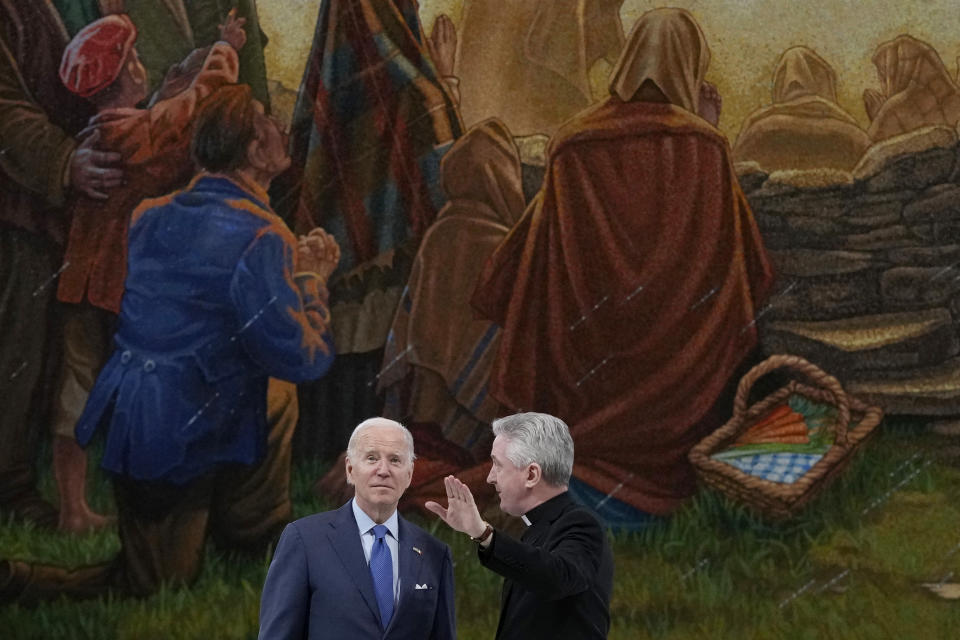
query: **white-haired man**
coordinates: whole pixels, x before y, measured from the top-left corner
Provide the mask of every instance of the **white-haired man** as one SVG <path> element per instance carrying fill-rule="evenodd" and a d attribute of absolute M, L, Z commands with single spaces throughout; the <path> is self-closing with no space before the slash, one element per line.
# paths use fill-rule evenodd
<path fill-rule="evenodd" d="M 325 638 L 403 640 L 446 640 L 456 638 L 454 607 L 452 559 L 449 547 L 397 514 L 398 502 L 411 481 L 415 456 L 412 434 L 402 424 L 382 418 L 373 418 L 360 423 L 352 433 L 347 447 L 346 468 L 347 481 L 355 486 L 355 497 L 337 510 L 312 515 L 289 524 L 281 536 L 265 582 L 261 601 L 260 639 Z"/>
<path fill-rule="evenodd" d="M 613 577 L 613 556 L 604 531 L 593 513 L 574 502 L 566 491 L 572 471 L 574 447 L 567 425 L 556 417 L 539 413 L 520 413 L 493 422 L 492 468 L 487 478 L 499 494 L 501 511 L 523 518 L 527 528 L 519 541 L 495 529 L 482 519 L 469 488 L 453 475 L 444 479 L 449 506 L 445 508 L 432 500 L 424 505 L 454 529 L 467 534 L 479 544 L 478 555 L 483 565 L 504 577 L 502 604 L 496 636 L 497 640 L 519 639 L 590 640 L 606 638 L 610 624 L 609 607 Z"/>

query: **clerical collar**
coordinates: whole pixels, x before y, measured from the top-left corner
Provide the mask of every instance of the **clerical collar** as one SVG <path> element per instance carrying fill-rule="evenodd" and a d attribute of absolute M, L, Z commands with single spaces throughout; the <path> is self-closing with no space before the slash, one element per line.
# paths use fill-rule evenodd
<path fill-rule="evenodd" d="M 565 507 L 572 501 L 567 491 L 564 492 L 536 506 L 521 517 L 527 526 L 533 526 L 536 522 L 552 520 Z"/>

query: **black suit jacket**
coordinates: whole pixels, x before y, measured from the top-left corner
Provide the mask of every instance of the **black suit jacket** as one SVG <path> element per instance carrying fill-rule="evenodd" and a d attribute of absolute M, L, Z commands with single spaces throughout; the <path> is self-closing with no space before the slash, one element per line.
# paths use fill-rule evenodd
<path fill-rule="evenodd" d="M 610 624 L 609 608 L 614 569 L 612 552 L 603 528 L 590 510 L 575 503 L 566 492 L 532 509 L 526 516 L 531 523 L 519 541 L 497 530 L 489 547 L 479 549 L 479 559 L 484 566 L 504 576 L 501 612 L 496 636 L 497 640 L 564 640 L 585 640 L 606 639 Z"/>

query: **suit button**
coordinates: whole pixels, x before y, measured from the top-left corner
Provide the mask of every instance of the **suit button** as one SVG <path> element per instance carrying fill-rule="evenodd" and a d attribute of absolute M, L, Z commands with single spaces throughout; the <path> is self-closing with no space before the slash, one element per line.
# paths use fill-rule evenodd
<path fill-rule="evenodd" d="M 152 360 L 149 359 L 144 363 L 143 370 L 148 373 L 154 371 L 156 367 L 156 363 Z"/>
<path fill-rule="evenodd" d="M 120 360 L 122 364 L 127 364 L 131 361 L 132 357 L 132 353 L 128 350 L 127 350 L 123 352 L 122 352 Z"/>

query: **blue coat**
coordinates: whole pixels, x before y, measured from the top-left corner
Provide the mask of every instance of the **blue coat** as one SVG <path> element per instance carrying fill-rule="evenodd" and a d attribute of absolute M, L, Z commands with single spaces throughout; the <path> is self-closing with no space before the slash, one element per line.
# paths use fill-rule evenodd
<path fill-rule="evenodd" d="M 310 639 L 389 640 L 451 640 L 456 637 L 452 561 L 449 547 L 402 517 L 398 518 L 399 576 L 399 594 L 396 609 L 386 629 L 382 628 L 372 580 L 351 503 L 347 503 L 339 509 L 307 517 L 289 524 L 281 536 L 263 588 L 260 615 L 260 640 Z"/>
<path fill-rule="evenodd" d="M 109 426 L 102 465 L 108 470 L 134 479 L 186 483 L 222 463 L 256 464 L 264 457 L 266 443 L 266 390 L 268 375 L 294 382 L 322 377 L 334 358 L 323 285 L 315 274 L 293 274 L 296 239 L 267 206 L 263 191 L 216 176 L 200 176 L 186 190 L 144 202 L 133 214 L 129 239 L 127 278 L 113 353 L 97 379 L 76 429 L 77 440 L 85 447 L 99 426 Z"/>

